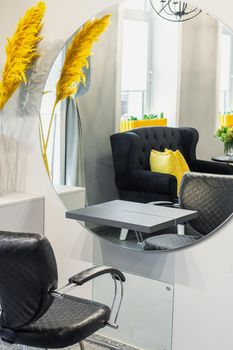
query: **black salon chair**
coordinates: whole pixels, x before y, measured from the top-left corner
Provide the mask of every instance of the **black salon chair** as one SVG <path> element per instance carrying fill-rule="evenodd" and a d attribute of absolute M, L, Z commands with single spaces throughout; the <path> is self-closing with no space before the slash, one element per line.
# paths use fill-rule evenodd
<path fill-rule="evenodd" d="M 193 230 L 195 230 L 193 234 L 178 235 L 178 234 L 171 233 L 159 235 L 146 239 L 143 244 L 145 250 L 166 250 L 175 249 L 186 246 L 207 235 L 212 232 L 228 219 L 233 212 L 233 177 L 231 176 L 218 175 L 195 173 L 186 173 L 183 178 L 180 189 L 179 198 L 180 208 L 197 211 L 198 215 L 196 219 L 189 221 L 189 224 Z"/>
<path fill-rule="evenodd" d="M 175 176 L 153 172 L 150 171 L 150 153 L 152 149 L 163 152 L 166 148 L 174 151 L 178 149 L 184 156 L 191 171 L 196 172 L 218 174 L 233 175 L 233 169 L 232 165 L 196 159 L 196 149 L 199 137 L 198 131 L 193 128 L 150 127 L 144 127 L 125 132 L 112 135 L 111 140 L 112 151 L 115 173 L 115 182 L 119 192 L 120 199 L 125 200 L 145 203 L 162 200 L 173 201 L 177 196 L 177 181 Z"/>
<path fill-rule="evenodd" d="M 57 290 L 57 266 L 53 251 L 49 242 L 43 235 L 31 234 L 0 232 L 0 301 L 1 305 L 0 328 L 0 337 L 5 343 L 18 344 L 39 348 L 61 348 L 80 343 L 81 349 L 85 348 L 82 341 L 98 330 L 108 325 L 117 328 L 117 315 L 122 301 L 124 276 L 119 270 L 109 267 L 93 267 L 70 278 L 67 284 L 64 288 Z M 116 294 L 118 283 L 121 287 L 121 298 L 114 298 L 113 305 L 118 299 L 120 304 L 111 309 L 106 305 L 65 294 L 76 286 L 81 286 L 92 279 L 105 274 L 110 274 L 114 280 Z M 112 321 L 112 309 L 118 307 L 116 316 Z"/>

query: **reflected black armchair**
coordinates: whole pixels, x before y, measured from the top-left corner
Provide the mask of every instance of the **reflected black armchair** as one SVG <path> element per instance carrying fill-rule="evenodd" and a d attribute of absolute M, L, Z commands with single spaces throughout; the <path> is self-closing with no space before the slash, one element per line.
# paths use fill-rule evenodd
<path fill-rule="evenodd" d="M 186 173 L 183 178 L 181 185 L 179 196 L 180 208 L 184 209 L 197 211 L 198 215 L 196 219 L 189 221 L 189 225 L 195 230 L 193 234 L 180 235 L 171 233 L 159 235 L 146 239 L 143 244 L 145 250 L 166 250 L 175 249 L 186 246 L 211 233 L 227 220 L 233 214 L 233 176 L 229 176 L 195 173 Z"/>
<path fill-rule="evenodd" d="M 80 286 L 96 277 L 105 274 L 110 274 L 113 278 L 117 292 L 118 282 L 121 286 L 121 295 L 118 312 L 122 301 L 124 276 L 119 270 L 108 267 L 94 267 L 69 278 L 67 286 L 57 291 L 57 267 L 53 251 L 49 242 L 45 237 L 34 234 L 28 234 L 0 232 L 0 300 L 1 304 L 0 329 L 0 337 L 3 341 L 13 344 L 19 344 L 39 348 L 61 348 L 80 343 L 81 349 L 84 349 L 83 340 L 107 325 L 117 328 L 117 316 L 112 319 L 112 312 L 108 306 L 92 301 L 79 298 L 65 294 L 76 286 Z"/>
<path fill-rule="evenodd" d="M 175 176 L 159 173 L 151 172 L 149 163 L 150 153 L 152 149 L 163 151 L 167 148 L 174 151 L 179 149 L 184 156 L 189 166 L 191 171 L 195 172 L 219 174 L 233 175 L 233 169 L 230 165 L 196 159 L 196 148 L 199 137 L 198 130 L 190 128 L 152 127 L 135 129 L 131 131 L 115 134 L 111 136 L 111 141 L 112 151 L 115 173 L 115 181 L 121 198 L 119 199 L 146 203 L 154 201 L 163 200 L 173 201 L 177 196 L 177 182 Z"/>

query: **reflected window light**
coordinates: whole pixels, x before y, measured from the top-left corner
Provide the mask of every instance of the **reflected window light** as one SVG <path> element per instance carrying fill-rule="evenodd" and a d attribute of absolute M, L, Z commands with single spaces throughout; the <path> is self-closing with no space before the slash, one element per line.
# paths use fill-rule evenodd
<path fill-rule="evenodd" d="M 122 75 L 122 90 L 146 90 L 147 84 L 147 73 L 148 51 L 148 23 L 138 21 L 126 20 L 124 21 L 123 42 L 123 52 Z"/>
<path fill-rule="evenodd" d="M 221 46 L 221 79 L 220 83 L 221 91 L 228 91 L 230 86 L 230 57 L 231 43 L 231 39 L 230 35 L 224 34 L 222 35 Z"/>
<path fill-rule="evenodd" d="M 219 110 L 221 113 L 225 113 L 233 109 L 233 73 L 232 69 L 233 51 L 233 36 L 224 26 L 222 30 L 220 49 L 221 64 L 220 69 L 220 89 Z"/>
<path fill-rule="evenodd" d="M 132 116 L 137 116 L 139 117 L 143 115 L 145 111 L 145 109 L 146 91 L 122 91 L 121 102 L 122 118 L 126 118 Z"/>
<path fill-rule="evenodd" d="M 124 4 L 124 8 L 129 9 L 139 10 L 144 11 L 146 10 L 147 1 L 145 0 L 126 0 Z"/>
<path fill-rule="evenodd" d="M 148 81 L 148 46 L 149 24 L 143 21 L 124 20 L 123 39 L 122 68 L 122 117 L 136 116 L 141 117 L 145 111 L 145 99 Z"/>

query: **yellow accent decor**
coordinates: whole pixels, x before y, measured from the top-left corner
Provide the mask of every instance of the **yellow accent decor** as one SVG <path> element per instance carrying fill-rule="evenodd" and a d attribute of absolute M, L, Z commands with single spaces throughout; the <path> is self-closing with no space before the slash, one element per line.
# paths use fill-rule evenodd
<path fill-rule="evenodd" d="M 175 176 L 177 180 L 177 194 L 179 193 L 181 181 L 185 173 L 190 171 L 190 170 L 183 156 L 180 152 L 179 150 L 178 150 L 174 152 L 171 150 L 167 150 L 167 148 L 164 152 L 160 152 L 155 150 L 152 150 L 150 156 L 150 165 L 151 171 L 160 173 L 169 174 Z"/>
<path fill-rule="evenodd" d="M 110 23 L 110 19 L 111 15 L 107 15 L 99 19 L 94 19 L 96 20 L 86 22 L 82 28 L 74 37 L 70 45 L 67 50 L 64 62 L 59 80 L 57 83 L 56 92 L 56 99 L 53 108 L 50 120 L 48 132 L 46 138 L 42 134 L 43 146 L 43 157 L 45 161 L 45 165 L 48 164 L 47 157 L 47 149 L 53 121 L 56 107 L 59 102 L 76 94 L 79 83 L 82 82 L 84 85 L 86 82 L 86 78 L 83 70 L 85 67 L 88 68 L 88 59 L 92 54 L 92 48 L 95 42 L 97 42 L 101 34 L 105 32 Z"/>
<path fill-rule="evenodd" d="M 120 127 L 120 132 L 123 132 L 131 130 L 136 128 L 143 127 L 162 126 L 167 126 L 167 120 L 166 118 L 162 119 L 158 119 L 142 120 L 131 120 L 123 119 L 122 117 Z"/>
<path fill-rule="evenodd" d="M 26 71 L 31 65 L 34 59 L 38 57 L 39 55 L 37 48 L 38 44 L 42 38 L 39 34 L 43 25 L 42 21 L 46 7 L 44 2 L 38 2 L 37 5 L 27 10 L 23 18 L 19 22 L 13 36 L 8 41 L 6 48 L 6 61 L 4 66 L 0 83 L 0 111 L 22 82 L 26 83 Z"/>
<path fill-rule="evenodd" d="M 100 35 L 105 32 L 110 23 L 110 19 L 111 15 L 107 15 L 102 18 L 91 21 L 86 22 L 81 30 L 76 34 L 71 43 L 67 51 L 63 67 L 61 73 L 60 78 L 57 84 L 56 99 L 55 103 L 57 104 L 60 101 L 75 94 L 79 83 L 83 82 L 85 85 L 86 79 L 83 69 L 84 67 L 88 67 L 88 57 L 92 55 L 91 51 L 94 43 L 98 41 Z"/>
<path fill-rule="evenodd" d="M 190 172 L 190 169 L 182 153 L 178 150 L 174 151 L 166 149 L 165 150 L 165 151 L 169 151 L 174 153 L 176 157 L 178 162 L 179 162 L 179 166 L 181 167 L 181 172 L 182 170 L 183 174 L 187 172 Z M 183 178 L 183 175 L 182 176 Z"/>
<path fill-rule="evenodd" d="M 233 125 L 233 114 L 227 114 L 225 115 L 220 115 L 220 126 L 223 127 L 232 127 Z"/>

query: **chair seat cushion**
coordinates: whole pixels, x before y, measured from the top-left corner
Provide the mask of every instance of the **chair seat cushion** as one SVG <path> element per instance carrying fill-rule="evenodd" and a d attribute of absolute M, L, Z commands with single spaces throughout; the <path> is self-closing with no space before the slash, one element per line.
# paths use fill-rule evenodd
<path fill-rule="evenodd" d="M 43 348 L 63 348 L 78 343 L 106 325 L 110 315 L 110 310 L 108 306 L 95 302 L 66 295 L 65 295 L 63 299 L 54 299 L 54 302 L 45 315 L 44 315 L 32 325 L 21 328 L 14 331 L 14 342 L 17 344 L 22 344 L 34 347 Z"/>
<path fill-rule="evenodd" d="M 147 239 L 143 242 L 143 246 L 145 250 L 168 250 L 180 248 L 190 244 L 194 242 L 201 237 L 197 236 L 188 235 L 168 234 L 164 234 L 162 235 L 158 235 Z"/>

